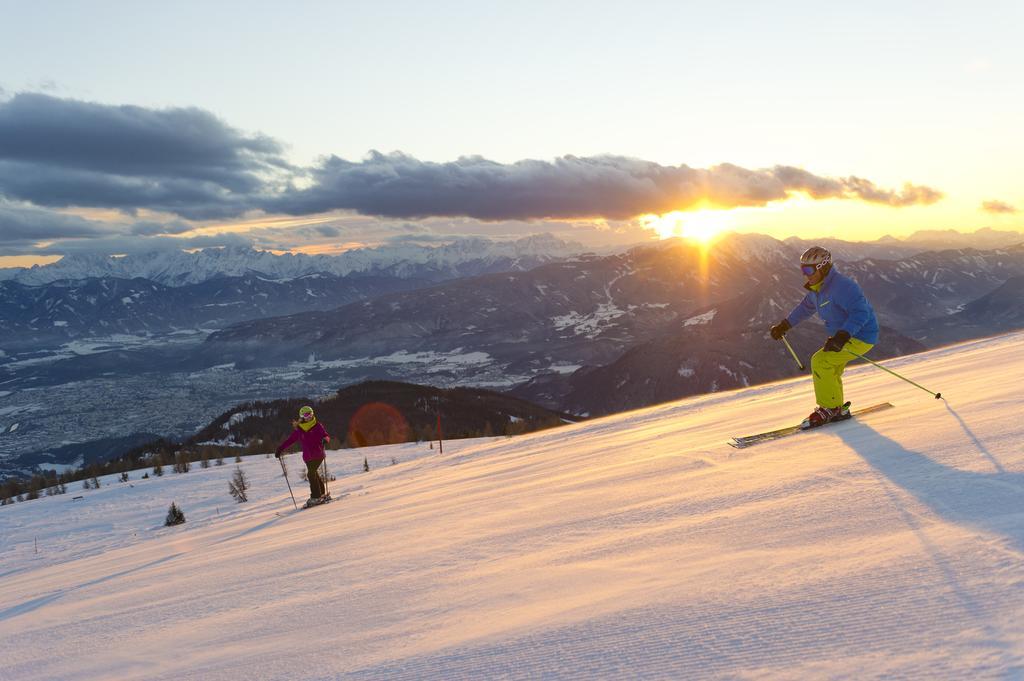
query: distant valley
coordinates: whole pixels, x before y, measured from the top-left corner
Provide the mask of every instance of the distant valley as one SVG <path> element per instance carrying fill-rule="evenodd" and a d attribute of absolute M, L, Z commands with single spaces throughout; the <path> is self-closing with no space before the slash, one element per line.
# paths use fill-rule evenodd
<path fill-rule="evenodd" d="M 263 265 L 269 272 L 222 273 L 208 269 L 202 281 L 189 283 L 166 267 L 164 280 L 89 277 L 30 284 L 24 274 L 0 282 L 0 460 L 41 449 L 145 432 L 185 438 L 231 405 L 253 400 L 330 395 L 339 388 L 367 380 L 395 380 L 439 386 L 474 386 L 502 389 L 553 410 L 583 415 L 605 414 L 692 394 L 723 390 L 798 375 L 796 366 L 781 347 L 767 338 L 766 327 L 786 314 L 802 295 L 800 274 L 793 265 L 805 244 L 757 235 L 729 235 L 707 252 L 688 241 L 668 241 L 609 255 L 579 254 L 575 246 L 545 238 L 513 244 L 468 244 L 429 265 L 427 257 L 347 272 L 315 272 Z M 832 244 L 842 270 L 861 282 L 883 325 L 883 339 L 872 356 L 877 359 L 1024 326 L 1024 245 L 918 251 L 915 246 L 882 242 Z M 823 340 L 821 325 L 813 320 L 790 334 L 796 348 L 807 357 Z M 881 258 L 882 249 L 897 249 L 902 257 Z M 240 250 L 235 259 L 266 257 Z"/>

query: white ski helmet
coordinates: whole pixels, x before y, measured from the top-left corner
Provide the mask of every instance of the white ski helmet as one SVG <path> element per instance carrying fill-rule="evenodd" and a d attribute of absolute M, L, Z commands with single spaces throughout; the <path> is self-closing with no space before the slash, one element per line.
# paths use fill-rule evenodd
<path fill-rule="evenodd" d="M 801 268 L 804 269 L 804 273 L 807 274 L 811 266 L 816 270 L 820 270 L 830 266 L 832 263 L 832 257 L 830 252 L 825 248 L 818 246 L 813 246 L 805 251 L 801 256 L 800 260 Z"/>

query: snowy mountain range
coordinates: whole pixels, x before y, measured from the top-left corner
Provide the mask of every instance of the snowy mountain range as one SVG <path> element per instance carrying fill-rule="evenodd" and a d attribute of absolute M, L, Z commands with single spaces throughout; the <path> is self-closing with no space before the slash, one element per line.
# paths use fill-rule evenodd
<path fill-rule="evenodd" d="M 497 241 L 480 238 L 462 238 L 441 246 L 401 244 L 347 251 L 339 255 L 276 254 L 247 247 L 210 248 L 194 251 L 166 250 L 116 257 L 92 254 L 71 254 L 52 264 L 22 268 L 0 269 L 0 278 L 31 286 L 39 286 L 59 281 L 95 278 L 143 279 L 169 287 L 192 285 L 218 278 L 256 275 L 265 279 L 281 281 L 317 274 L 329 274 L 341 277 L 356 274 L 409 278 L 454 278 L 492 271 L 508 271 L 528 269 L 548 261 L 581 253 L 586 250 L 582 245 L 563 241 L 549 234 L 537 234 L 513 241 Z"/>
<path fill-rule="evenodd" d="M 971 233 L 954 230 L 919 230 L 904 238 L 888 236 L 869 242 L 850 242 L 832 238 L 803 239 L 798 237 L 788 237 L 785 242 L 801 252 L 816 244 L 828 248 L 836 259 L 848 262 L 867 258 L 897 260 L 912 257 L 925 251 L 959 250 L 964 249 L 991 250 L 1008 248 L 1024 244 L 1024 232 L 983 228 Z"/>
<path fill-rule="evenodd" d="M 812 402 L 808 377 L 691 398 L 523 436 L 447 442 L 443 456 L 423 442 L 330 453 L 332 504 L 296 513 L 279 462 L 263 454 L 178 475 L 100 479 L 100 486 L 0 508 L 0 657 L 5 681 L 124 679 L 128 681 L 336 679 L 447 680 L 497 678 L 592 679 L 1017 679 L 1024 666 L 1024 458 L 1020 381 L 1024 335 L 1016 333 L 891 360 L 886 366 L 946 396 L 942 402 L 872 366 L 850 367 L 845 376 L 847 396 L 859 405 L 890 401 L 895 408 L 740 451 L 726 445 L 728 438 L 799 422 Z M 237 504 L 227 485 L 239 468 L 249 478 L 248 502 Z M 303 495 L 297 457 L 285 457 L 292 489 Z M 185 524 L 163 526 L 172 501 L 184 511 Z"/>

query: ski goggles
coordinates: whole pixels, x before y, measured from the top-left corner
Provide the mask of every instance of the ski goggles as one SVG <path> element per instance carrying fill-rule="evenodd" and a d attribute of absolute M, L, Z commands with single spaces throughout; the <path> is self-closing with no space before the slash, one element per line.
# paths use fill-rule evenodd
<path fill-rule="evenodd" d="M 310 421 L 314 418 L 314 412 L 309 412 L 307 413 L 303 413 L 299 415 L 299 421 L 305 422 Z"/>
<path fill-rule="evenodd" d="M 806 276 L 811 276 L 818 270 L 820 266 L 807 264 L 805 264 L 800 267 L 802 273 Z"/>

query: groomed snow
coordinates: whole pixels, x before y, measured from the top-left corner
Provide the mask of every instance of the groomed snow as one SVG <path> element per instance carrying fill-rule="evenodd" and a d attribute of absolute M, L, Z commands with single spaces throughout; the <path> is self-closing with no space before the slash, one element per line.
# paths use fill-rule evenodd
<path fill-rule="evenodd" d="M 896 408 L 822 430 L 738 451 L 725 445 L 727 438 L 799 421 L 812 406 L 808 378 L 699 397 L 516 438 L 446 443 L 444 456 L 419 445 L 332 452 L 333 491 L 349 495 L 325 507 L 294 513 L 276 461 L 257 455 L 241 464 L 252 480 L 251 502 L 238 506 L 227 494 L 233 465 L 104 487 L 0 508 L 0 668 L 3 679 L 163 679 L 167 680 L 593 678 L 845 678 L 983 679 L 1024 677 L 1024 425 L 1021 421 L 1024 334 L 1014 334 L 894 360 L 885 364 L 947 397 L 941 402 L 871 366 L 851 368 L 846 375 L 847 396 L 861 406 L 888 399 Z M 164 529 L 162 520 L 172 499 L 182 507 L 188 523 Z M 299 492 L 297 457 L 291 456 L 292 485 Z M 364 454 L 374 470 L 361 473 Z"/>

